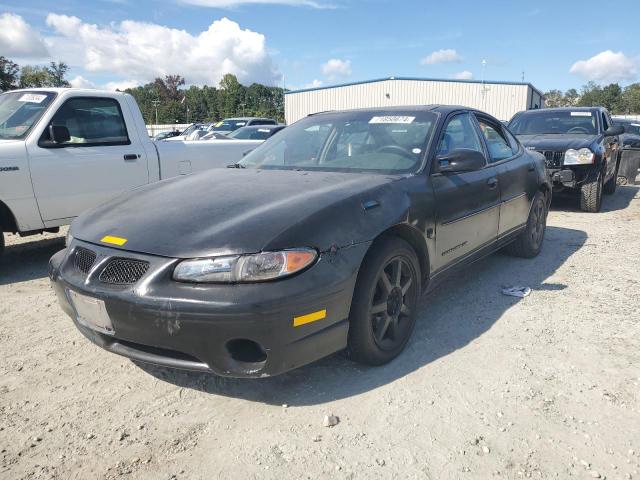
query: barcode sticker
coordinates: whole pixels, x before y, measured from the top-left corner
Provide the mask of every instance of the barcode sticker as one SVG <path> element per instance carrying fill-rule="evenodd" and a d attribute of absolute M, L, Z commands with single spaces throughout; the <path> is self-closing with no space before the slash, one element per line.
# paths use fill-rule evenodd
<path fill-rule="evenodd" d="M 571 116 L 578 117 L 591 117 L 593 113 L 589 112 L 583 112 L 579 111 L 577 112 L 571 112 Z"/>
<path fill-rule="evenodd" d="M 372 118 L 369 122 L 371 124 L 412 124 L 416 117 L 411 116 L 377 116 Z"/>
<path fill-rule="evenodd" d="M 20 102 L 38 103 L 38 104 L 45 100 L 48 96 L 41 94 L 23 94 L 19 99 Z"/>

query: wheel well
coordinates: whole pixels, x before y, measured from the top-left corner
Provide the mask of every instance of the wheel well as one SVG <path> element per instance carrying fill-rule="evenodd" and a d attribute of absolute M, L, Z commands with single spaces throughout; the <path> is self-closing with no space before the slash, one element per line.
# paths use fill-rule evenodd
<path fill-rule="evenodd" d="M 386 236 L 395 236 L 400 238 L 407 242 L 414 250 L 419 262 L 423 281 L 424 280 L 429 278 L 429 256 L 426 243 L 422 235 L 415 229 L 407 225 L 400 224 L 392 227 L 381 233 L 374 241 L 374 243 L 379 239 Z"/>
<path fill-rule="evenodd" d="M 14 233 L 18 231 L 17 226 L 16 220 L 12 213 L 9 209 L 4 203 L 0 201 L 0 232 L 10 232 Z"/>

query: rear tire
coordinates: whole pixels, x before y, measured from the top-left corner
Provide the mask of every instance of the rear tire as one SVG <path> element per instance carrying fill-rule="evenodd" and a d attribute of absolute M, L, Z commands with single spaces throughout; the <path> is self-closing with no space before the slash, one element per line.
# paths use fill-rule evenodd
<path fill-rule="evenodd" d="M 0 258 L 2 257 L 4 250 L 5 243 L 4 238 L 4 233 L 0 232 Z"/>
<path fill-rule="evenodd" d="M 384 365 L 400 354 L 407 344 L 415 324 L 418 300 L 421 290 L 421 280 L 420 267 L 415 251 L 408 243 L 398 237 L 384 237 L 376 241 L 364 260 L 356 284 L 351 308 L 348 341 L 348 354 L 355 361 L 370 365 Z"/>
<path fill-rule="evenodd" d="M 603 175 L 600 171 L 595 179 L 591 179 L 583 184 L 580 191 L 580 209 L 585 212 L 596 213 L 600 211 L 602 202 L 603 184 Z"/>
<path fill-rule="evenodd" d="M 512 255 L 524 258 L 532 258 L 537 256 L 541 251 L 544 239 L 548 211 L 546 197 L 542 192 L 537 192 L 532 203 L 530 212 L 525 229 L 519 234 L 513 242 L 506 247 L 507 252 Z"/>

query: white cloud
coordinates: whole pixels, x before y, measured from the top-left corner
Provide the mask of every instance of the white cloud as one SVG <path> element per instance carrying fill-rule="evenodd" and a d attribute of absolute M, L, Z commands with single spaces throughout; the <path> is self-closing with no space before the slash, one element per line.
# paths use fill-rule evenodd
<path fill-rule="evenodd" d="M 317 88 L 321 87 L 323 85 L 323 81 L 316 79 L 313 80 L 313 81 L 307 84 L 303 87 L 304 89 Z"/>
<path fill-rule="evenodd" d="M 45 58 L 49 56 L 47 49 L 40 36 L 34 31 L 30 25 L 25 22 L 21 16 L 10 13 L 5 13 L 0 15 L 0 54 L 7 56 L 25 58 Z"/>
<path fill-rule="evenodd" d="M 470 71 L 466 70 L 453 74 L 452 78 L 462 80 L 469 80 L 473 79 L 473 73 Z"/>
<path fill-rule="evenodd" d="M 134 80 L 125 80 L 123 81 L 118 81 L 108 82 L 103 88 L 107 90 L 113 91 L 118 90 L 122 91 L 130 88 L 134 88 L 140 86 L 142 82 Z"/>
<path fill-rule="evenodd" d="M 280 77 L 268 53 L 264 35 L 247 29 L 243 30 L 237 23 L 225 18 L 215 21 L 204 31 L 194 35 L 188 32 L 155 24 L 127 20 L 106 26 L 85 23 L 79 18 L 65 15 L 49 14 L 46 21 L 56 34 L 46 39 L 51 51 L 59 52 L 60 59 L 72 66 L 91 72 L 108 73 L 126 79 L 139 79 L 139 81 L 112 82 L 108 87 L 123 87 L 150 81 L 157 77 L 172 74 L 182 75 L 189 84 L 203 84 L 216 85 L 225 73 L 232 73 L 243 83 L 257 82 L 274 85 Z"/>
<path fill-rule="evenodd" d="M 327 63 L 323 64 L 321 68 L 324 75 L 330 80 L 334 80 L 337 78 L 344 78 L 349 76 L 352 74 L 351 61 L 349 60 L 334 59 L 330 59 Z"/>
<path fill-rule="evenodd" d="M 422 59 L 421 62 L 424 65 L 430 65 L 446 63 L 460 63 L 462 60 L 462 58 L 455 49 L 442 49 L 441 50 L 435 51 L 430 54 Z"/>
<path fill-rule="evenodd" d="M 218 8 L 231 8 L 244 5 L 255 4 L 268 4 L 294 6 L 317 8 L 318 9 L 335 8 L 335 6 L 331 4 L 327 4 L 323 2 L 319 2 L 312 0 L 182 0 L 183 3 L 199 6 Z"/>
<path fill-rule="evenodd" d="M 637 75 L 637 65 L 635 61 L 627 56 L 622 52 L 615 53 L 610 50 L 606 50 L 596 55 L 587 60 L 582 60 L 575 63 L 570 69 L 570 73 L 579 75 L 588 80 L 592 80 L 598 82 L 615 82 L 632 81 L 636 79 Z"/>
<path fill-rule="evenodd" d="M 73 88 L 80 88 L 95 89 L 96 85 L 92 82 L 80 75 L 77 76 L 70 80 L 70 83 Z"/>

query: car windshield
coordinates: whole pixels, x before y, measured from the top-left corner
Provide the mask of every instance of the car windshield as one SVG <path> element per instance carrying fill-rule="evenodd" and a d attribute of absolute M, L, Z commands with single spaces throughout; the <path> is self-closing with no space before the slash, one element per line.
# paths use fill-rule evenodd
<path fill-rule="evenodd" d="M 310 116 L 283 130 L 247 155 L 238 165 L 247 168 L 313 170 L 355 172 L 408 173 L 417 171 L 420 167 L 425 149 L 432 135 L 438 114 L 425 111 L 392 112 L 382 111 L 353 111 Z"/>
<path fill-rule="evenodd" d="M 243 127 L 229 134 L 228 137 L 245 140 L 263 140 L 268 139 L 271 133 L 271 129 L 265 128 Z"/>
<path fill-rule="evenodd" d="M 199 130 L 203 128 L 201 124 L 192 124 L 184 130 L 181 134 L 182 135 L 187 136 L 194 132 L 194 131 Z"/>
<path fill-rule="evenodd" d="M 517 116 L 509 125 L 511 132 L 517 135 L 567 134 L 578 134 L 593 135 L 597 133 L 596 115 L 589 111 L 552 111 L 546 112 L 542 110 L 525 112 Z"/>
<path fill-rule="evenodd" d="M 213 131 L 224 131 L 231 132 L 236 130 L 247 125 L 248 121 L 246 120 L 224 120 L 217 123 L 213 126 Z"/>
<path fill-rule="evenodd" d="M 0 95 L 0 139 L 19 139 L 24 138 L 39 119 L 55 97 L 55 94 L 50 92 L 11 92 Z"/>

